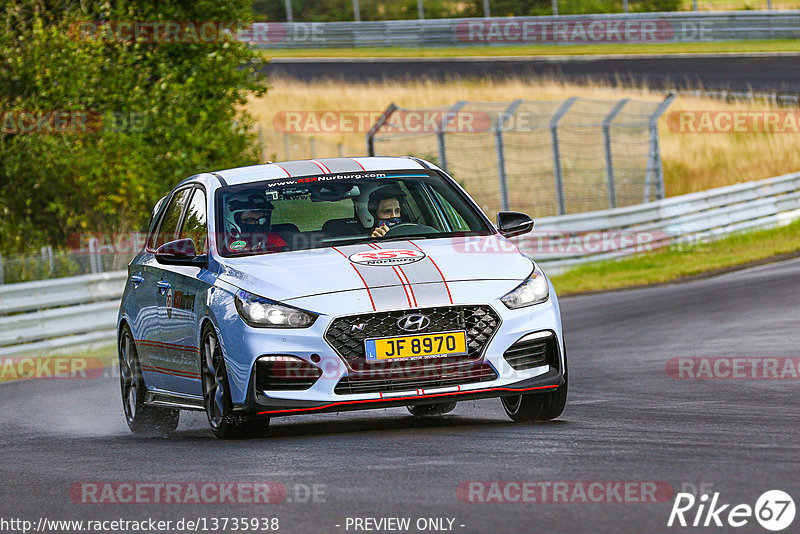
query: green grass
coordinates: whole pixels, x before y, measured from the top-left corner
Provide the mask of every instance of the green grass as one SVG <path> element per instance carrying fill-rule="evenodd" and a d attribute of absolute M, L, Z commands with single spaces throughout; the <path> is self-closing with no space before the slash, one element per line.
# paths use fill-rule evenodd
<path fill-rule="evenodd" d="M 371 48 L 272 49 L 263 51 L 265 57 L 272 58 L 322 57 L 384 57 L 388 58 L 419 57 L 500 56 L 549 56 L 572 55 L 613 54 L 660 54 L 683 53 L 731 53 L 754 52 L 800 52 L 800 40 L 766 40 L 762 41 L 745 41 L 713 42 L 630 44 L 618 43 L 600 44 L 483 46 L 408 48 L 397 47 Z"/>
<path fill-rule="evenodd" d="M 553 276 L 552 281 L 559 295 L 601 291 L 669 282 L 699 276 L 710 272 L 721 271 L 783 255 L 800 253 L 800 219 L 790 224 L 776 228 L 735 234 L 717 241 L 686 246 L 675 246 L 659 251 L 635 255 L 620 261 L 605 261 L 577 267 L 560 275 Z"/>

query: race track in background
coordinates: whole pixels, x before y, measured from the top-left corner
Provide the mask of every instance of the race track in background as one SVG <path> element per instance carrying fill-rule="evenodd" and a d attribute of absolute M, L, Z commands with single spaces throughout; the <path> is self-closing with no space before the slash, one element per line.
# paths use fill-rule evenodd
<path fill-rule="evenodd" d="M 800 94 L 800 54 L 788 53 L 784 54 L 756 54 L 745 56 L 730 55 L 682 54 L 657 56 L 643 55 L 618 57 L 564 56 L 538 57 L 433 58 L 275 58 L 265 67 L 268 74 L 290 77 L 306 81 L 317 79 L 340 79 L 348 83 L 385 80 L 443 80 L 460 77 L 477 78 L 495 78 L 516 77 L 526 79 L 557 77 L 580 83 L 589 80 L 606 83 L 620 83 L 638 86 L 644 84 L 652 88 L 663 89 L 679 88 L 692 89 L 699 87 L 718 90 L 780 92 Z"/>

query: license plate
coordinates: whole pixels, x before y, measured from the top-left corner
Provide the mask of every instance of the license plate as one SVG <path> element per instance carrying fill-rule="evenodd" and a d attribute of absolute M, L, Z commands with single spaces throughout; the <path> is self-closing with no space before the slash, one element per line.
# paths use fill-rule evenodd
<path fill-rule="evenodd" d="M 396 337 L 375 338 L 365 340 L 366 361 L 371 362 L 402 359 L 412 359 L 430 357 L 440 357 L 467 354 L 465 331 L 446 332 Z"/>

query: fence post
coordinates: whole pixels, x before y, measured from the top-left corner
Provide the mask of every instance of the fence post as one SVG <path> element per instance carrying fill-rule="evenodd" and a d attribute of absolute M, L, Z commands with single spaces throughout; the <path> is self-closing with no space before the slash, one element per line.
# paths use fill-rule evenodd
<path fill-rule="evenodd" d="M 47 256 L 46 247 L 42 246 L 40 249 L 41 259 L 41 275 L 42 279 L 44 279 L 49 277 L 45 275 L 46 271 Z"/>
<path fill-rule="evenodd" d="M 556 113 L 552 117 L 549 124 L 551 135 L 554 164 L 554 172 L 556 192 L 559 209 L 559 215 L 566 214 L 566 209 L 563 182 L 563 171 L 561 165 L 560 153 L 558 135 L 558 123 L 577 99 L 577 97 L 571 97 L 565 101 Z"/>
<path fill-rule="evenodd" d="M 494 127 L 495 131 L 499 185 L 501 198 L 501 210 L 505 211 L 509 210 L 509 205 L 507 179 L 505 164 L 503 133 L 506 121 L 514 114 L 516 110 L 523 101 L 520 99 L 512 102 L 499 116 Z"/>
<path fill-rule="evenodd" d="M 285 0 L 285 3 L 287 15 L 287 22 L 291 23 L 293 21 L 292 0 Z"/>
<path fill-rule="evenodd" d="M 316 157 L 316 153 L 315 138 L 310 136 L 309 141 L 309 147 L 310 159 L 315 159 Z"/>
<path fill-rule="evenodd" d="M 90 270 L 92 274 L 98 273 L 100 270 L 98 263 L 98 256 L 99 242 L 96 237 L 91 237 L 88 244 L 89 252 L 89 258 Z"/>
<path fill-rule="evenodd" d="M 450 121 L 454 118 L 456 113 L 466 104 L 466 101 L 458 101 L 456 104 L 443 114 L 442 119 L 439 125 L 437 134 L 439 158 L 439 167 L 446 172 L 448 171 L 446 153 L 445 132 Z"/>
<path fill-rule="evenodd" d="M 389 118 L 398 108 L 394 103 L 391 103 L 366 134 L 367 150 L 367 156 L 375 156 L 374 143 L 374 137 L 382 126 L 386 123 Z"/>
<path fill-rule="evenodd" d="M 284 141 L 284 149 L 285 155 L 284 160 L 288 161 L 291 160 L 291 141 L 288 133 L 284 133 L 283 139 Z"/>
<path fill-rule="evenodd" d="M 649 119 L 650 154 L 649 155 L 645 178 L 643 202 L 650 202 L 651 181 L 655 173 L 657 180 L 655 187 L 656 189 L 656 199 L 663 199 L 665 196 L 665 189 L 663 171 L 663 167 L 660 152 L 660 146 L 658 138 L 658 127 L 657 122 L 660 117 L 666 110 L 675 98 L 675 92 L 670 92 L 664 100 L 656 109 Z"/>
<path fill-rule="evenodd" d="M 344 152 L 343 143 L 339 143 L 338 146 L 338 157 L 343 158 L 344 156 Z"/>
<path fill-rule="evenodd" d="M 615 117 L 618 115 L 629 99 L 622 99 L 614 107 L 603 121 L 602 126 L 604 139 L 606 166 L 608 195 L 610 208 L 616 208 L 616 193 L 611 144 L 610 130 L 610 126 Z"/>
<path fill-rule="evenodd" d="M 354 0 L 352 1 L 354 13 L 354 18 L 355 22 L 360 22 L 361 20 L 360 13 L 359 0 Z"/>
<path fill-rule="evenodd" d="M 258 134 L 260 151 L 259 156 L 259 162 L 261 163 L 267 161 L 267 158 L 265 157 L 264 142 L 263 125 L 259 123 Z"/>
<path fill-rule="evenodd" d="M 623 12 L 628 14 L 629 10 L 628 0 L 623 0 L 622 4 L 623 6 Z"/>
<path fill-rule="evenodd" d="M 417 0 L 418 15 L 418 19 L 420 20 L 424 20 L 425 19 L 424 12 L 423 0 Z"/>
<path fill-rule="evenodd" d="M 4 284 L 4 271 L 2 254 L 0 254 L 0 285 Z"/>
<path fill-rule="evenodd" d="M 489 0 L 483 0 L 483 5 L 484 17 L 487 18 L 491 17 L 490 10 Z"/>
<path fill-rule="evenodd" d="M 559 15 L 558 14 L 558 0 L 552 0 L 552 14 L 555 16 Z"/>

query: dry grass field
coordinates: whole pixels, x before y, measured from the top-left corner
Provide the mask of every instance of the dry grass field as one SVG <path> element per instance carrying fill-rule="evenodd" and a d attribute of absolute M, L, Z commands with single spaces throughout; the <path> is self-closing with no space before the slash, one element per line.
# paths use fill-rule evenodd
<path fill-rule="evenodd" d="M 262 131 L 264 159 L 293 159 L 310 157 L 310 141 L 312 137 L 315 157 L 336 156 L 340 151 L 346 155 L 364 155 L 366 151 L 364 131 L 306 134 L 286 136 L 275 128 L 281 122 L 281 112 L 327 111 L 380 112 L 391 102 L 405 108 L 430 108 L 450 105 L 459 100 L 486 102 L 508 102 L 515 99 L 542 100 L 562 100 L 569 96 L 599 99 L 617 99 L 626 97 L 644 100 L 661 101 L 664 94 L 644 89 L 616 88 L 587 85 L 573 85 L 555 80 L 535 82 L 517 80 L 497 81 L 479 81 L 356 83 L 348 84 L 337 80 L 308 83 L 282 79 L 271 79 L 271 88 L 266 97 L 249 101 L 248 109 L 257 119 Z M 747 181 L 760 179 L 800 170 L 800 133 L 697 133 L 676 131 L 677 122 L 667 123 L 668 117 L 682 111 L 722 113 L 781 110 L 768 102 L 727 103 L 717 100 L 679 95 L 661 120 L 659 126 L 667 195 L 672 196 Z"/>

